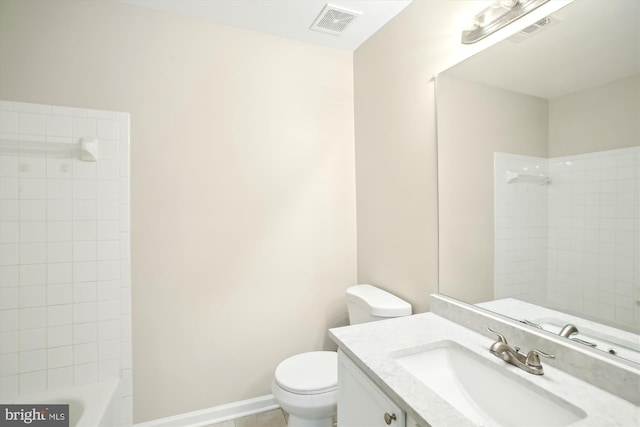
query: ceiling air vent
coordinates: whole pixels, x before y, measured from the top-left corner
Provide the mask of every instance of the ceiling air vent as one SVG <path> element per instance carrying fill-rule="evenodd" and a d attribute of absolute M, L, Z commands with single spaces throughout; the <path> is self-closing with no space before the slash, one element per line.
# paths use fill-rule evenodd
<path fill-rule="evenodd" d="M 311 26 L 310 29 L 334 35 L 339 35 L 344 31 L 348 24 L 352 22 L 357 16 L 363 13 L 351 10 L 328 4 L 327 4 Z"/>
<path fill-rule="evenodd" d="M 527 27 L 515 34 L 508 38 L 510 40 L 514 42 L 520 42 L 528 38 L 542 30 L 548 28 L 561 21 L 557 18 L 552 16 L 548 16 Z"/>

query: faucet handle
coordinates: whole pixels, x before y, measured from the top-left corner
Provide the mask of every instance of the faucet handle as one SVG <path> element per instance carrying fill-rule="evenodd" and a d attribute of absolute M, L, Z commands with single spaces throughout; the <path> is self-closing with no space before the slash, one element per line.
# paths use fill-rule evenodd
<path fill-rule="evenodd" d="M 555 355 L 546 353 L 536 349 L 531 349 L 527 354 L 525 362 L 528 366 L 534 367 L 538 367 L 538 368 L 542 367 L 539 356 L 542 356 L 548 358 L 555 359 Z"/>
<path fill-rule="evenodd" d="M 489 327 L 485 328 L 490 332 L 496 335 L 497 335 L 497 339 L 500 343 L 501 342 L 506 345 L 507 343 L 507 341 L 505 337 L 500 333 L 494 330 Z"/>

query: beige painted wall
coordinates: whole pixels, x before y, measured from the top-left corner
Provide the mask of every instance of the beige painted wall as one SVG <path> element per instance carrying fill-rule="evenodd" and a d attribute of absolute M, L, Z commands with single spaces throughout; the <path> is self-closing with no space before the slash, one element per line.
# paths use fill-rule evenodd
<path fill-rule="evenodd" d="M 554 157 L 588 153 L 636 146 L 640 145 L 640 74 L 631 76 L 558 98 L 549 100 L 549 157 Z"/>
<path fill-rule="evenodd" d="M 0 1 L 0 99 L 131 112 L 132 251 L 134 422 L 138 422 L 269 394 L 273 370 L 279 361 L 295 352 L 333 347 L 327 339 L 327 328 L 346 323 L 345 288 L 356 283 L 356 233 L 352 54 L 107 1 Z"/>
<path fill-rule="evenodd" d="M 452 40 L 455 34 L 440 33 L 435 29 L 449 30 L 456 12 L 465 9 L 456 3 L 418 1 L 413 3 L 359 48 L 354 55 L 358 246 L 358 277 L 361 283 L 371 283 L 389 290 L 412 304 L 415 312 L 427 311 L 428 294 L 437 292 L 437 268 L 438 264 L 435 127 L 435 115 L 432 76 L 445 66 L 443 41 Z"/>
<path fill-rule="evenodd" d="M 494 278 L 494 172 L 494 152 L 547 157 L 548 100 L 444 75 L 438 79 L 438 149 L 440 221 L 440 292 L 473 303 L 493 300 Z"/>

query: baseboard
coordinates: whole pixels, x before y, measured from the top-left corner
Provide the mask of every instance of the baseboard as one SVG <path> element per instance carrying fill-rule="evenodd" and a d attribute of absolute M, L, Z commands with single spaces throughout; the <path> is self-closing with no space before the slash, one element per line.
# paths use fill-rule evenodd
<path fill-rule="evenodd" d="M 266 411 L 278 408 L 279 406 L 275 401 L 272 395 L 266 395 L 260 397 L 231 403 L 210 408 L 191 412 L 136 424 L 133 427 L 201 427 Z"/>

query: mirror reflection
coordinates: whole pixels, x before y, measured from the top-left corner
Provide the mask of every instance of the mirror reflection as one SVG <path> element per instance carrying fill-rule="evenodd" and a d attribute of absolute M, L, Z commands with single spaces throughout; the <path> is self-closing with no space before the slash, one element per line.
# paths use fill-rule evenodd
<path fill-rule="evenodd" d="M 564 337 L 585 346 L 640 364 L 640 153 L 640 2 L 624 0 L 577 0 L 548 17 L 440 74 L 437 80 L 439 213 L 440 292 Z"/>

